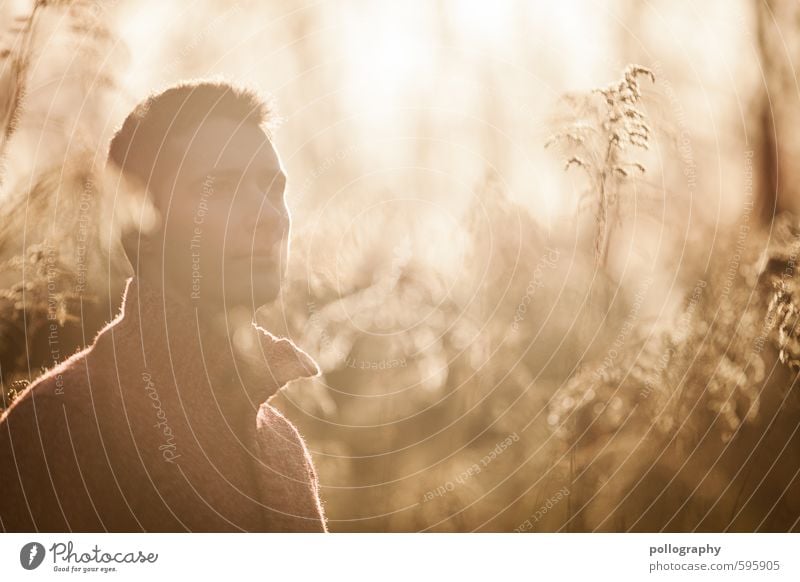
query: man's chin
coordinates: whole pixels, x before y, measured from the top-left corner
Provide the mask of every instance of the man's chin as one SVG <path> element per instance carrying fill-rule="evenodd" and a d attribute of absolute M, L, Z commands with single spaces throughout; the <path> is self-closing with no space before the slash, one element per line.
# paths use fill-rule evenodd
<path fill-rule="evenodd" d="M 281 287 L 279 279 L 275 278 L 270 280 L 255 280 L 241 279 L 234 285 L 229 285 L 225 295 L 228 306 L 245 306 L 249 308 L 256 309 L 268 303 L 275 301 L 279 296 Z"/>

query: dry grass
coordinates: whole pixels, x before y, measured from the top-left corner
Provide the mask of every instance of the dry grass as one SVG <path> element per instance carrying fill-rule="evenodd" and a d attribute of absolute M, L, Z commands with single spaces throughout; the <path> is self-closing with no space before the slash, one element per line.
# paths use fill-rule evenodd
<path fill-rule="evenodd" d="M 624 72 L 622 79 L 587 95 L 567 95 L 564 100 L 571 110 L 572 121 L 548 140 L 544 147 L 560 145 L 565 156 L 565 169 L 576 166 L 583 170 L 588 178 L 589 184 L 581 200 L 582 205 L 587 202 L 595 207 L 597 230 L 595 241 L 595 256 L 601 266 L 605 265 L 612 234 L 621 221 L 619 197 L 625 190 L 625 182 L 632 178 L 631 172 L 645 173 L 645 168 L 635 157 L 632 148 L 649 149 L 652 131 L 640 106 L 642 95 L 639 78 L 644 76 L 655 83 L 655 77 L 652 71 L 639 65 L 629 65 Z"/>

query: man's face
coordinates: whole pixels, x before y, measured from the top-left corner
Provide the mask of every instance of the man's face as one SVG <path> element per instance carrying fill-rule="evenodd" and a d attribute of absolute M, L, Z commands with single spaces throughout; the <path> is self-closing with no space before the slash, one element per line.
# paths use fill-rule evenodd
<path fill-rule="evenodd" d="M 284 198 L 286 180 L 275 151 L 264 132 L 251 124 L 243 124 L 226 118 L 214 118 L 171 139 L 166 145 L 166 170 L 154 180 L 154 192 L 162 218 L 163 248 L 154 249 L 164 260 L 164 279 L 166 285 L 189 300 L 218 309 L 244 305 L 254 309 L 276 298 L 287 259 L 290 221 Z"/>

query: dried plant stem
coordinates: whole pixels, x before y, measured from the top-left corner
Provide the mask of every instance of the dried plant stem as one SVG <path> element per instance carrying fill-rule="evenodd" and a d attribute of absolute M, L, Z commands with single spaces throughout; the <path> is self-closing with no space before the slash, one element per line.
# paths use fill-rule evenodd
<path fill-rule="evenodd" d="M 8 83 L 11 94 L 7 105 L 2 113 L 0 140 L 0 158 L 4 157 L 7 144 L 16 128 L 16 120 L 25 95 L 27 71 L 36 28 L 36 24 L 45 2 L 37 0 L 34 4 L 30 15 L 26 18 L 16 47 L 8 53 L 8 65 L 11 69 Z"/>
<path fill-rule="evenodd" d="M 653 71 L 638 65 L 628 65 L 621 80 L 601 89 L 597 89 L 579 98 L 573 98 L 569 101 L 575 109 L 575 120 L 546 141 L 545 147 L 559 142 L 568 147 L 565 168 L 576 165 L 585 171 L 589 179 L 591 191 L 587 193 L 589 197 L 596 198 L 596 213 L 595 260 L 600 267 L 605 266 L 614 230 L 621 219 L 619 204 L 619 191 L 625 181 L 631 177 L 631 167 L 644 174 L 645 167 L 629 155 L 628 145 L 647 151 L 652 131 L 646 122 L 645 114 L 639 107 L 642 95 L 638 78 L 644 76 L 655 82 Z M 602 98 L 598 104 L 597 95 Z"/>

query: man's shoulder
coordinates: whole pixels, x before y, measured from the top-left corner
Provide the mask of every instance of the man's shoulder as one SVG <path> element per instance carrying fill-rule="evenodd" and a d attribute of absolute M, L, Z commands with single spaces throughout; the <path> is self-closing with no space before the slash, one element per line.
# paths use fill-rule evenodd
<path fill-rule="evenodd" d="M 88 364 L 89 359 L 95 347 L 94 343 L 93 345 L 78 351 L 67 359 L 46 371 L 32 382 L 17 398 L 9 409 L 8 414 L 29 401 L 45 406 L 52 403 L 69 401 L 79 390 L 79 386 L 86 383 Z"/>
<path fill-rule="evenodd" d="M 77 352 L 67 359 L 46 371 L 32 382 L 26 391 L 27 393 L 38 397 L 53 396 L 60 396 L 66 394 L 66 384 L 68 380 L 71 384 L 82 376 L 86 374 L 89 358 L 94 350 L 94 344 Z"/>
<path fill-rule="evenodd" d="M 90 370 L 95 367 L 97 358 L 102 359 L 107 336 L 119 321 L 115 319 L 104 327 L 97 335 L 92 344 L 78 351 L 68 358 L 47 370 L 31 382 L 0 417 L 0 423 L 12 414 L 18 417 L 24 414 L 31 414 L 37 410 L 44 414 L 52 407 L 56 407 L 60 410 L 65 407 L 74 408 L 81 408 L 89 390 Z"/>
<path fill-rule="evenodd" d="M 57 422 L 65 409 L 79 408 L 77 401 L 83 392 L 81 388 L 85 383 L 87 359 L 92 347 L 80 351 L 38 377 L 17 397 L 9 408 L 0 417 L 0 424 L 14 424 L 21 426 L 29 424 L 26 420 L 40 424 L 44 422 L 50 423 Z"/>

